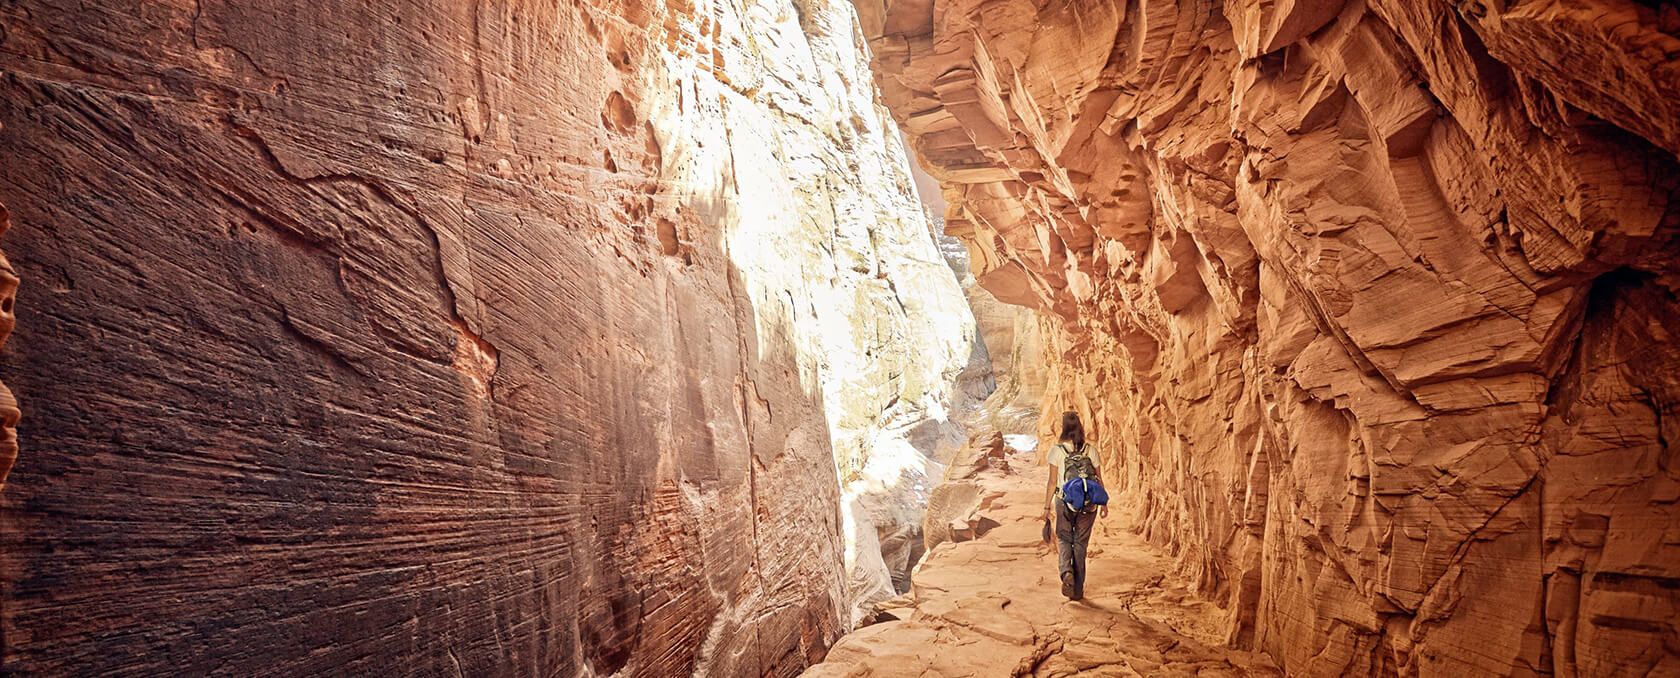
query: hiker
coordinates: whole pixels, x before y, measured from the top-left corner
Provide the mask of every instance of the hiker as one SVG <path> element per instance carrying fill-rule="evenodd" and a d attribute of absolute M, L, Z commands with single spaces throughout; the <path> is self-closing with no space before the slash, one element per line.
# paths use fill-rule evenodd
<path fill-rule="evenodd" d="M 1052 469 L 1047 479 L 1045 508 L 1040 520 L 1048 521 L 1054 508 L 1055 532 L 1058 544 L 1058 561 L 1063 595 L 1072 600 L 1082 600 L 1086 571 L 1086 556 L 1093 525 L 1098 516 L 1107 518 L 1106 492 L 1099 501 L 1080 497 L 1073 501 L 1079 510 L 1071 510 L 1062 487 L 1071 480 L 1094 479 L 1100 493 L 1101 476 L 1097 468 L 1093 450 L 1087 444 L 1079 416 L 1076 412 L 1067 411 L 1063 413 L 1059 441 L 1047 456 Z"/>

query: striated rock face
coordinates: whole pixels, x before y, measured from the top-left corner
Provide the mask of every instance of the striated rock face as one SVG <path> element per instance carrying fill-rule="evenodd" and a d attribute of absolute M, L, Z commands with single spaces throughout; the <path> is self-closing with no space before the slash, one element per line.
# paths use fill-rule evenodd
<path fill-rule="evenodd" d="M 1669 2 L 1191 1 L 857 0 L 885 98 L 949 203 L 945 229 L 969 243 L 977 279 L 1000 300 L 1034 308 L 1047 319 L 1050 371 L 1043 434 L 1063 407 L 1084 413 L 1120 503 L 1150 540 L 1170 548 L 1182 572 L 1225 609 L 1228 641 L 1268 652 L 1289 672 L 1307 675 L 1636 675 L 1680 672 L 1680 343 L 1680 194 L 1680 12 Z"/>
<path fill-rule="evenodd" d="M 4 383 L 0 383 L 0 490 L 4 490 L 6 478 L 15 461 L 18 449 L 16 429 L 21 414 L 14 395 Z M 0 349 L 3 349 L 15 325 L 14 301 L 20 281 L 4 253 L 0 250 Z M 5 205 L 0 202 L 0 235 L 4 235 L 10 228 L 10 214 Z"/>
<path fill-rule="evenodd" d="M 828 428 L 841 489 L 840 512 L 850 621 L 903 590 L 920 551 L 922 511 L 941 459 L 966 439 L 954 416 L 970 395 L 960 378 L 986 380 L 987 375 L 966 372 L 974 346 L 974 321 L 956 279 L 942 258 L 923 217 L 897 128 L 879 103 L 851 6 L 842 2 L 759 3 L 738 16 L 727 2 L 694 10 L 699 17 L 716 10 L 727 14 L 713 29 L 726 46 L 711 49 L 741 63 L 723 76 L 748 95 L 713 112 L 709 100 L 722 92 L 689 92 L 702 69 L 693 65 L 645 88 L 657 135 L 683 150 L 667 153 L 661 176 L 687 176 L 691 191 L 682 202 L 725 212 L 725 244 L 757 312 L 760 337 L 770 325 L 789 328 L 774 339 L 794 351 L 801 388 L 816 394 Z M 734 196 L 728 204 L 714 204 L 719 194 Z M 771 411 L 779 400 L 760 396 Z"/>
<path fill-rule="evenodd" d="M 843 503 L 865 495 L 856 475 L 890 486 L 917 472 L 944 431 L 951 381 L 971 356 L 972 319 L 920 216 L 895 125 L 877 103 L 850 5 L 815 0 L 736 3 L 170 2 L 81 6 L 31 0 L 0 7 L 0 190 L 15 227 L 4 243 L 26 281 L 22 320 L 0 368 L 27 408 L 23 454 L 0 495 L 0 674 L 790 675 L 821 655 L 849 621 Z M 11 326 L 12 275 L 0 264 L 0 338 Z M 914 440 L 878 463 L 883 442 Z M 8 441 L 16 410 L 0 406 Z"/>

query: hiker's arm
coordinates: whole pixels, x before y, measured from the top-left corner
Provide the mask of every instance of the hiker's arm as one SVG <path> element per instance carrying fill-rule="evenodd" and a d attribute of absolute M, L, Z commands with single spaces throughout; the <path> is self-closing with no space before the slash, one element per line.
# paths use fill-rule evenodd
<path fill-rule="evenodd" d="M 1053 494 L 1055 471 L 1055 466 L 1053 464 L 1047 469 L 1045 497 L 1043 504 L 1043 512 L 1040 519 L 1048 519 L 1051 511 L 1051 501 Z"/>
<path fill-rule="evenodd" d="M 1108 487 L 1107 483 L 1102 474 L 1100 466 L 1097 466 L 1093 461 L 1093 471 L 1098 481 L 1104 488 Z M 1105 504 L 1099 506 L 1099 517 L 1106 518 L 1108 514 L 1108 506 Z"/>

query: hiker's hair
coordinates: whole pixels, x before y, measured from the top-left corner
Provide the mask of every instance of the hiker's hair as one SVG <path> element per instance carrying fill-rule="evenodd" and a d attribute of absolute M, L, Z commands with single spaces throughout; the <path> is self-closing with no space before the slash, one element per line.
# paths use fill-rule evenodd
<path fill-rule="evenodd" d="M 1078 413 L 1070 410 L 1063 412 L 1059 442 L 1073 441 L 1076 451 L 1083 448 L 1085 444 L 1085 434 Z"/>

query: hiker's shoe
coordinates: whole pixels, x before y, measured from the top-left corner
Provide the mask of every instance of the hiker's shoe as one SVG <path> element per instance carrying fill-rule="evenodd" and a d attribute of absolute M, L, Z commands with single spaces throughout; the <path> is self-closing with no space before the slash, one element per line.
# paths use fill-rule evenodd
<path fill-rule="evenodd" d="M 1071 600 L 1077 600 L 1075 593 L 1075 578 L 1073 572 L 1064 572 L 1062 575 L 1062 586 L 1061 590 L 1063 595 Z"/>

